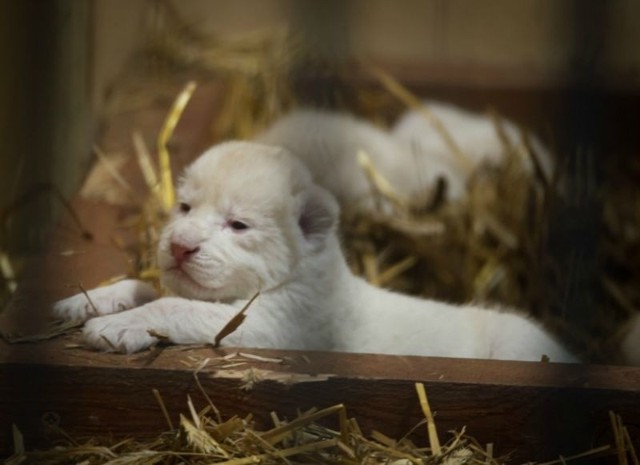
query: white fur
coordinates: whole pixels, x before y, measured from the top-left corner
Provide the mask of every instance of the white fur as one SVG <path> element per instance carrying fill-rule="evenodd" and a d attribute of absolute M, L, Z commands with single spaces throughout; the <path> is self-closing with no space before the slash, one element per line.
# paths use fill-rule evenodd
<path fill-rule="evenodd" d="M 134 308 L 157 298 L 159 293 L 149 284 L 135 280 L 123 280 L 109 286 L 88 290 L 87 295 L 80 293 L 55 303 L 53 309 L 54 315 L 58 318 L 65 320 L 84 321 L 94 316 L 111 314 Z"/>
<path fill-rule="evenodd" d="M 131 352 L 143 349 L 156 341 L 155 332 L 175 343 L 210 343 L 221 329 L 258 289 L 263 292 L 247 311 L 247 317 L 238 330 L 223 340 L 223 345 L 268 348 L 322 350 L 525 360 L 538 360 L 545 355 L 558 362 L 572 362 L 577 360 L 535 323 L 520 315 L 471 306 L 457 306 L 400 295 L 373 287 L 350 273 L 335 233 L 339 212 L 335 198 L 311 181 L 310 175 L 301 163 L 282 149 L 253 143 L 231 142 L 216 146 L 205 153 L 187 170 L 179 188 L 179 201 L 192 207 L 187 213 L 177 208 L 161 236 L 158 254 L 164 285 L 182 297 L 161 298 L 128 311 L 93 318 L 86 323 L 84 333 L 87 343 L 100 349 Z M 170 250 L 172 241 L 197 250 L 178 269 Z M 125 288 L 112 286 L 114 302 L 122 300 Z M 234 230 L 229 224 L 239 219 L 250 226 L 245 230 Z M 57 312 L 62 315 L 79 313 L 91 318 L 88 312 Z M 79 307 L 84 305 L 80 297 L 76 302 Z"/>
<path fill-rule="evenodd" d="M 391 134 L 406 149 L 413 153 L 416 166 L 415 171 L 423 176 L 427 184 L 431 184 L 439 177 L 443 177 L 447 182 L 449 198 L 455 199 L 465 195 L 468 175 L 460 165 L 441 135 L 420 112 L 411 109 L 401 117 L 392 129 Z M 498 163 L 504 160 L 505 150 L 492 119 L 487 115 L 470 112 L 455 106 L 434 101 L 423 102 L 443 125 L 461 150 L 472 169 L 477 168 L 482 162 Z M 505 136 L 521 155 L 521 160 L 525 168 L 532 170 L 532 163 L 526 152 L 526 145 L 516 125 L 507 119 L 502 119 L 502 126 Z M 531 135 L 530 139 L 532 148 L 537 156 L 545 175 L 550 176 L 552 169 L 552 160 L 547 150 L 537 137 Z"/>
<path fill-rule="evenodd" d="M 300 159 L 312 173 L 314 181 L 334 194 L 341 203 L 369 205 L 371 197 L 371 187 L 357 160 L 358 152 L 362 150 L 368 154 L 378 170 L 391 184 L 396 192 L 407 198 L 418 191 L 419 186 L 411 171 L 412 157 L 408 151 L 386 131 L 373 125 L 366 121 L 347 114 L 313 109 L 297 109 L 281 118 L 265 131 L 256 137 L 257 142 L 283 147 Z"/>
<path fill-rule="evenodd" d="M 341 202 L 356 203 L 370 208 L 370 185 L 357 161 L 358 151 L 363 150 L 369 155 L 378 170 L 390 183 L 397 194 L 406 199 L 419 198 L 442 177 L 446 182 L 448 199 L 458 199 L 465 196 L 469 173 L 459 163 L 440 133 L 417 111 L 408 111 L 389 132 L 366 121 L 347 114 L 314 109 L 296 109 L 278 120 L 255 139 L 259 142 L 284 147 L 304 162 L 313 175 L 315 181 L 333 193 Z M 428 108 L 442 123 L 464 154 L 471 172 L 483 162 L 497 163 L 504 158 L 504 147 L 489 116 L 472 113 L 451 105 L 427 101 Z M 532 171 L 532 165 L 517 126 L 505 119 L 502 125 L 506 136 L 521 155 L 523 166 Z M 530 141 L 545 174 L 550 175 L 552 163 L 548 152 L 536 137 L 532 136 Z"/>

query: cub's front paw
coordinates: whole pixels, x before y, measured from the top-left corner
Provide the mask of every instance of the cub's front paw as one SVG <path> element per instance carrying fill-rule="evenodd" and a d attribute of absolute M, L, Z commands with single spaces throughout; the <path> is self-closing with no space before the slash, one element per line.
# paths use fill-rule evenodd
<path fill-rule="evenodd" d="M 83 335 L 86 342 L 93 347 L 108 352 L 114 352 L 133 353 L 144 349 L 159 341 L 157 337 L 152 336 L 153 329 L 146 320 L 140 313 L 141 308 L 136 310 L 93 318 L 84 325 L 83 331 Z"/>
<path fill-rule="evenodd" d="M 137 307 L 157 298 L 157 292 L 150 284 L 136 280 L 123 280 L 108 286 L 91 290 L 87 294 L 81 293 L 59 301 L 53 305 L 53 312 L 56 318 L 81 322 L 96 316 L 115 313 Z"/>

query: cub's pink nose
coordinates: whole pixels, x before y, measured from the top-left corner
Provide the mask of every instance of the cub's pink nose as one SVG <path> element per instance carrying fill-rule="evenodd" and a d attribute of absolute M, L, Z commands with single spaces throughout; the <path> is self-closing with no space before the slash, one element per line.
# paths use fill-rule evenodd
<path fill-rule="evenodd" d="M 199 251 L 201 249 L 198 247 L 192 248 L 176 243 L 171 243 L 170 246 L 171 253 L 174 258 L 178 264 L 180 264 L 188 259 Z"/>

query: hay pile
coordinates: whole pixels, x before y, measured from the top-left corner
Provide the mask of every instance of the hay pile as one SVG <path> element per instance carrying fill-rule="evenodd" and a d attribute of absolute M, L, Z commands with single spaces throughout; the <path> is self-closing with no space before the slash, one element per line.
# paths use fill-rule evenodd
<path fill-rule="evenodd" d="M 207 394 L 198 383 L 209 405 L 197 412 L 192 401 L 188 398 L 188 415 L 181 414 L 179 426 L 174 426 L 158 391 L 153 391 L 165 416 L 169 429 L 150 442 L 141 442 L 131 439 L 117 441 L 99 438 L 93 438 L 85 442 L 76 441 L 57 428 L 51 433 L 58 438 L 58 445 L 46 451 L 25 451 L 23 436 L 14 425 L 14 454 L 3 463 L 7 465 L 62 465 L 71 463 L 85 465 L 141 465 L 170 464 L 199 465 L 209 464 L 230 465 L 271 464 L 413 465 L 453 465 L 474 464 L 495 465 L 506 463 L 509 457 L 494 457 L 493 444 L 481 445 L 465 433 L 465 429 L 449 433 L 450 439 L 442 445 L 423 384 L 416 383 L 417 396 L 426 418 L 409 433 L 424 428 L 427 446 L 418 446 L 406 437 L 396 440 L 374 430 L 367 438 L 361 430 L 356 419 L 348 417 L 345 405 L 339 404 L 321 410 L 313 409 L 299 414 L 297 418 L 287 422 L 272 411 L 273 428 L 263 431 L 255 430 L 251 415 L 244 418 L 236 416 L 224 419 Z M 619 415 L 609 413 L 615 445 L 604 445 L 571 457 L 563 457 L 540 465 L 564 464 L 579 459 L 590 458 L 617 457 L 619 465 L 638 465 L 638 458 L 627 429 Z M 322 425 L 321 421 L 329 419 L 339 426 L 335 430 Z"/>

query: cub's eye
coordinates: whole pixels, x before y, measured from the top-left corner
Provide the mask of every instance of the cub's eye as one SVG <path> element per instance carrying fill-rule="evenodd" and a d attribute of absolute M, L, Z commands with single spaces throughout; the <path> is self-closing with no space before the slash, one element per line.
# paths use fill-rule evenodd
<path fill-rule="evenodd" d="M 179 211 L 183 213 L 187 213 L 191 210 L 191 206 L 189 204 L 185 203 L 179 203 Z"/>
<path fill-rule="evenodd" d="M 248 229 L 249 227 L 248 225 L 240 221 L 236 220 L 229 220 L 227 224 L 230 227 L 235 231 L 240 231 Z"/>

